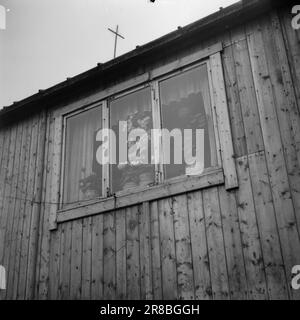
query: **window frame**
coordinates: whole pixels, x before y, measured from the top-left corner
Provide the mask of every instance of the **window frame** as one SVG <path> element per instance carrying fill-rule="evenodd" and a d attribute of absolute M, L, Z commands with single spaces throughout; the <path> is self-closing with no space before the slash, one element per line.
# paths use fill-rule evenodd
<path fill-rule="evenodd" d="M 72 117 L 79 115 L 92 109 L 100 107 L 102 120 L 101 123 L 102 129 L 105 122 L 105 113 L 104 109 L 106 108 L 106 101 L 99 101 L 101 102 L 91 104 L 77 110 L 64 114 L 62 118 L 62 139 L 61 162 L 60 182 L 59 201 L 59 210 L 66 209 L 71 209 L 76 206 L 83 204 L 88 201 L 93 199 L 85 200 L 81 200 L 71 203 L 64 204 L 63 200 L 64 196 L 65 164 L 66 143 L 67 131 L 67 120 Z M 92 200 L 96 200 L 105 199 L 107 196 L 105 190 L 107 190 L 106 185 L 107 179 L 105 173 L 105 168 L 106 167 L 102 166 L 102 182 L 101 180 L 102 188 L 102 192 L 101 196 L 95 198 Z"/>
<path fill-rule="evenodd" d="M 94 108 L 101 107 L 102 121 L 102 129 L 111 129 L 111 114 L 112 110 L 110 107 L 111 102 L 127 96 L 149 87 L 151 98 L 151 109 L 153 125 L 153 129 L 159 129 L 163 127 L 162 112 L 160 101 L 160 96 L 159 84 L 164 81 L 198 68 L 202 66 L 206 66 L 207 75 L 210 99 L 211 100 L 210 107 L 214 137 L 213 147 L 216 160 L 216 165 L 205 169 L 201 175 L 220 169 L 222 166 L 220 158 L 218 131 L 216 121 L 216 116 L 213 107 L 213 100 L 211 83 L 212 83 L 210 72 L 209 58 L 195 63 L 161 76 L 149 82 L 119 93 L 114 94 L 99 102 L 82 108 L 82 109 L 68 113 L 63 116 L 63 138 L 62 161 L 60 193 L 60 209 L 64 210 L 82 205 L 91 201 L 103 200 L 113 195 L 117 196 L 122 196 L 130 193 L 139 192 L 146 188 L 143 186 L 139 186 L 126 190 L 118 191 L 114 193 L 112 189 L 112 170 L 110 165 L 102 165 L 102 195 L 93 199 L 82 200 L 72 203 L 63 204 L 64 191 L 66 138 L 67 132 L 67 119 L 77 116 Z M 183 180 L 188 177 L 184 175 L 177 176 L 172 178 L 166 179 L 164 165 L 162 161 L 164 157 L 164 148 L 162 140 L 160 139 L 161 152 L 159 153 L 160 163 L 154 165 L 155 174 L 154 179 L 154 185 L 177 182 Z M 155 105 L 155 96 L 158 100 L 158 106 Z M 154 96 L 152 90 L 155 91 Z"/>
<path fill-rule="evenodd" d="M 151 99 L 151 107 L 152 119 L 153 129 L 154 129 L 156 124 L 154 106 L 153 108 L 152 89 L 152 81 L 140 85 L 120 93 L 117 93 L 107 98 L 108 115 L 109 119 L 109 128 L 111 128 L 111 112 L 110 105 L 111 101 L 113 101 L 139 91 L 148 87 L 149 87 L 150 91 Z M 112 172 L 109 166 L 108 170 L 109 180 L 108 186 L 109 184 L 109 194 L 111 195 L 115 194 L 117 196 L 129 193 L 125 191 L 118 191 L 115 193 L 113 193 L 112 186 Z M 154 179 L 154 186 L 158 183 L 156 174 L 159 164 L 154 164 L 154 170 L 155 174 Z M 130 188 L 130 192 L 138 192 L 146 188 L 137 186 L 139 187 Z"/>
<path fill-rule="evenodd" d="M 216 170 L 220 169 L 222 166 L 220 150 L 220 145 L 218 132 L 217 121 L 215 111 L 213 107 L 213 91 L 211 75 L 209 58 L 203 60 L 179 69 L 165 75 L 159 77 L 153 81 L 155 86 L 156 93 L 155 94 L 159 101 L 158 105 L 159 109 L 159 124 L 161 129 L 163 123 L 162 116 L 162 112 L 160 100 L 160 96 L 159 83 L 166 80 L 177 76 L 189 71 L 197 68 L 203 65 L 206 65 L 208 83 L 210 100 L 210 111 L 212 119 L 212 124 L 214 136 L 214 151 L 214 155 L 216 158 L 216 165 L 208 168 L 205 168 L 203 174 Z M 160 163 L 160 170 L 159 174 L 161 178 L 160 183 L 175 182 L 181 179 L 187 175 L 176 176 L 172 178 L 166 179 L 165 174 L 164 165 Z M 164 151 L 165 149 L 161 141 L 161 147 L 162 151 L 160 156 L 164 157 Z"/>
<path fill-rule="evenodd" d="M 202 64 L 207 64 L 208 82 L 211 101 L 211 110 L 215 139 L 217 167 L 209 167 L 207 171 L 197 176 L 181 176 L 164 181 L 163 172 L 163 164 L 159 164 L 155 174 L 156 185 L 149 187 L 139 187 L 128 192 L 120 191 L 113 196 L 109 195 L 105 197 L 82 201 L 68 208 L 52 205 L 50 216 L 50 230 L 56 229 L 58 223 L 105 212 L 145 202 L 211 186 L 225 184 L 227 190 L 238 187 L 235 167 L 230 124 L 224 78 L 221 59 L 222 44 L 221 42 L 164 65 L 153 69 L 133 79 L 128 80 L 85 98 L 80 99 L 75 102 L 54 111 L 54 117 L 58 124 L 63 121 L 66 116 L 72 116 L 75 112 L 79 113 L 96 106 L 102 105 L 102 116 L 103 128 L 108 128 L 110 124 L 110 118 L 109 101 L 124 96 L 143 88 L 149 86 L 151 92 L 153 129 L 157 123 L 161 124 L 161 113 L 159 97 L 159 82 L 197 67 Z M 53 198 L 59 199 L 59 205 L 62 199 L 63 177 L 61 168 L 65 165 L 57 155 L 56 160 L 56 172 L 52 173 L 52 181 L 59 185 L 59 190 Z M 61 135 L 59 129 L 55 137 L 57 149 L 64 153 L 65 133 Z M 110 176 L 109 168 L 104 168 L 105 164 L 102 170 L 104 180 Z M 229 147 L 228 151 L 223 149 L 226 142 Z M 226 109 L 220 112 L 221 104 Z M 221 137 L 224 132 L 226 137 Z M 218 96 L 218 90 L 222 91 Z M 219 68 L 215 72 L 214 68 Z M 103 192 L 108 189 L 103 188 Z"/>

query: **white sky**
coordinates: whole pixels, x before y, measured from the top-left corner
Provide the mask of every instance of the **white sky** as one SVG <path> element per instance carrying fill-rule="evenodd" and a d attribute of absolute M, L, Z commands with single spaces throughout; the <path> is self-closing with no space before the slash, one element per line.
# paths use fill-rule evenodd
<path fill-rule="evenodd" d="M 125 38 L 118 41 L 117 56 L 134 49 L 138 45 L 144 44 L 177 29 L 177 26 L 184 26 L 233 3 L 238 0 L 211 0 L 207 1 L 195 0 L 157 0 L 153 3 L 148 0 L 0 0 L 0 4 L 6 8 L 6 30 L 0 30 L 0 107 L 22 99 L 35 93 L 40 89 L 45 89 L 70 77 L 74 76 L 93 67 L 99 62 L 105 62 L 111 59 L 113 55 L 114 35 L 106 29 L 109 27 L 115 29 L 118 23 L 120 32 Z"/>

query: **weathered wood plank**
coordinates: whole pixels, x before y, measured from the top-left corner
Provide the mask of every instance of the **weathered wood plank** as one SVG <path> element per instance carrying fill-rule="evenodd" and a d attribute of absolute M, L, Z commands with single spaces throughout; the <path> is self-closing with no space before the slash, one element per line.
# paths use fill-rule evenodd
<path fill-rule="evenodd" d="M 247 148 L 248 154 L 254 153 L 264 149 L 263 141 L 260 123 L 256 97 L 249 55 L 247 41 L 246 40 L 239 40 L 246 38 L 244 29 L 242 27 L 232 32 L 231 38 L 233 43 L 233 53 L 235 66 L 236 78 L 241 103 L 240 108 L 241 106 L 242 119 L 244 126 Z"/>
<path fill-rule="evenodd" d="M 152 266 L 151 259 L 151 238 L 150 209 L 149 202 L 144 202 L 140 209 L 139 214 L 139 229 L 140 261 L 140 270 L 141 300 L 149 300 L 153 298 L 152 276 L 152 272 L 151 267 Z"/>
<path fill-rule="evenodd" d="M 270 299 L 285 299 L 288 297 L 287 292 L 285 275 L 279 239 L 275 217 L 275 215 L 268 174 L 265 161 L 265 156 L 263 152 L 255 154 L 249 156 L 249 163 L 251 180 L 255 207 L 259 230 L 264 262 L 267 284 Z"/>
<path fill-rule="evenodd" d="M 234 193 L 226 191 L 224 187 L 218 187 L 220 204 L 221 211 L 222 225 L 224 236 L 224 244 L 226 256 L 230 294 L 230 298 L 234 300 L 241 299 L 243 300 L 247 298 L 247 284 L 244 261 L 239 224 L 236 201 Z"/>
<path fill-rule="evenodd" d="M 17 133 L 17 126 L 12 127 L 7 138 L 7 146 L 5 151 L 7 154 L 5 161 L 5 169 L 3 172 L 3 180 L 1 188 L 2 190 L 2 198 L 0 210 L 1 221 L 0 230 L 0 264 L 4 266 L 7 270 L 8 266 L 5 258 L 6 248 L 5 244 L 6 244 L 5 240 L 8 239 L 9 233 L 8 235 L 7 224 L 9 220 L 9 214 L 8 209 L 10 204 L 12 200 L 10 196 L 11 189 L 11 185 L 13 174 L 13 169 L 15 149 Z M 5 296 L 5 293 L 2 292 L 1 296 Z"/>
<path fill-rule="evenodd" d="M 227 190 L 235 188 L 239 185 L 238 184 L 234 159 L 234 154 L 231 130 L 230 125 L 228 110 L 227 100 L 225 88 L 225 83 L 223 74 L 221 57 L 219 53 L 218 53 L 211 56 L 210 59 L 211 72 L 213 89 L 213 101 L 217 116 L 218 127 L 223 167 L 225 178 L 225 184 Z"/>
<path fill-rule="evenodd" d="M 217 188 L 211 188 L 203 191 L 203 202 L 205 217 L 205 224 L 209 257 L 210 269 L 212 288 L 213 299 L 229 299 L 229 289 L 227 269 L 226 263 L 226 259 L 224 247 L 224 240 L 221 219 L 220 207 L 219 203 L 218 192 Z"/>
<path fill-rule="evenodd" d="M 92 256 L 92 217 L 88 217 L 88 218 L 83 219 L 82 230 L 83 237 L 82 238 L 82 283 L 81 288 L 82 286 L 81 295 L 81 299 L 91 299 L 91 284 Z"/>
<path fill-rule="evenodd" d="M 92 272 L 91 295 L 91 299 L 103 299 L 103 294 L 104 276 L 103 271 L 104 273 L 103 249 L 103 227 L 104 229 L 103 220 L 103 215 L 99 215 L 92 218 Z"/>
<path fill-rule="evenodd" d="M 58 299 L 59 295 L 60 277 L 61 257 L 61 244 L 62 230 L 62 226 L 59 226 L 61 227 L 51 234 L 50 254 L 49 275 L 49 285 L 48 298 L 52 300 Z"/>
<path fill-rule="evenodd" d="M 3 156 L 1 165 L 2 165 L 0 173 L 0 200 L 1 198 L 0 207 L 0 264 L 3 266 L 4 264 L 4 248 L 5 250 L 4 243 L 5 239 L 6 217 L 6 213 L 4 210 L 4 203 L 7 201 L 5 193 L 6 185 L 6 177 L 8 173 L 9 163 L 9 154 L 12 130 L 14 129 L 10 128 L 5 131 L 5 134 L 3 146 L 3 150 L 2 154 Z M 0 298 L 1 300 L 5 298 L 5 291 L 1 291 L 0 294 Z M 4 266 L 6 269 L 7 267 L 8 266 Z"/>
<path fill-rule="evenodd" d="M 266 280 L 264 264 L 258 228 L 258 225 L 255 210 L 251 183 L 249 169 L 248 157 L 242 157 L 237 160 L 237 170 L 239 177 L 239 189 L 236 194 L 239 223 L 244 257 L 248 291 L 248 298 L 257 300 L 260 299 L 268 299 L 268 294 L 266 284 Z"/>
<path fill-rule="evenodd" d="M 159 215 L 160 239 L 161 256 L 162 276 L 162 281 L 163 299 L 177 299 L 177 286 L 176 263 L 176 256 L 175 247 L 173 213 L 172 203 L 171 199 L 167 199 L 158 201 Z"/>
<path fill-rule="evenodd" d="M 192 258 L 194 277 L 195 299 L 199 300 L 210 299 L 212 298 L 212 289 L 211 284 L 208 253 L 207 244 L 203 206 L 202 193 L 200 192 L 187 193 L 187 201 L 189 216 L 190 231 L 192 254 Z"/>
<path fill-rule="evenodd" d="M 72 234 L 71 257 L 71 263 L 70 294 L 70 299 L 75 300 L 81 299 L 81 275 L 82 269 L 81 271 L 82 253 L 82 220 L 77 220 L 72 222 Z"/>
<path fill-rule="evenodd" d="M 0 171 L 2 167 L 2 159 L 3 147 L 5 139 L 5 132 L 6 132 L 4 128 L 0 128 Z"/>
<path fill-rule="evenodd" d="M 47 137 L 45 143 L 46 151 L 46 155 L 43 175 L 44 175 L 42 202 L 40 228 L 39 255 L 37 266 L 38 264 L 37 283 L 38 283 L 36 297 L 39 299 L 48 299 L 49 273 L 50 249 L 49 215 L 50 205 L 51 199 L 51 185 L 53 150 L 54 123 L 54 119 L 50 112 L 47 116 L 47 131 L 48 129 Z"/>
<path fill-rule="evenodd" d="M 42 176 L 40 196 L 40 207 L 38 232 L 37 250 L 35 279 L 34 297 L 37 299 L 39 298 L 40 277 L 41 257 L 41 251 L 43 239 L 48 237 L 43 232 L 44 219 L 45 209 L 45 204 L 46 184 L 48 172 L 47 171 L 48 153 L 49 149 L 48 147 L 50 136 L 50 118 L 47 111 L 45 111 L 45 131 L 46 129 L 44 140 L 44 156 L 42 170 Z"/>
<path fill-rule="evenodd" d="M 19 172 L 21 155 L 22 149 L 23 127 L 23 123 L 19 122 L 16 129 L 16 139 L 14 152 L 14 156 L 9 160 L 13 162 L 13 169 L 11 178 L 10 182 L 11 186 L 10 189 L 9 198 L 3 200 L 8 203 L 7 211 L 8 209 L 8 217 L 7 221 L 4 248 L 4 265 L 7 266 L 6 273 L 7 282 L 6 299 L 8 298 L 8 294 L 12 294 L 11 278 L 13 267 L 12 261 L 11 257 L 16 253 L 12 250 L 16 241 L 16 234 L 17 220 L 18 216 L 15 210 L 16 202 L 18 201 L 16 198 L 17 193 Z"/>
<path fill-rule="evenodd" d="M 4 137 L 3 146 L 1 152 L 2 156 L 0 172 L 0 241 L 1 239 L 0 246 L 0 264 L 3 265 L 4 247 L 5 234 L 4 221 L 5 221 L 3 211 L 5 196 L 5 183 L 8 164 L 9 145 L 10 141 L 11 128 L 7 128 L 7 130 L 3 130 L 2 133 Z M 0 292 L 0 299 L 4 299 L 5 295 L 5 291 L 1 291 L 3 292 Z"/>
<path fill-rule="evenodd" d="M 191 244 L 189 224 L 189 220 L 186 195 L 180 195 L 182 196 L 173 197 L 172 200 L 174 223 L 175 245 L 176 257 L 177 271 L 178 293 L 178 299 L 185 299 L 189 300 L 194 299 L 194 287 L 193 268 L 192 261 Z"/>
<path fill-rule="evenodd" d="M 293 29 L 291 23 L 291 13 L 288 9 L 284 9 L 279 12 L 278 13 L 280 17 L 281 26 L 283 35 L 285 41 L 285 45 L 288 57 L 290 68 L 297 100 L 298 112 L 300 112 L 300 60 L 299 31 Z"/>
<path fill-rule="evenodd" d="M 35 118 L 32 129 L 31 136 L 32 136 L 30 146 L 30 156 L 27 180 L 27 184 L 25 200 L 24 217 L 22 236 L 21 254 L 20 261 L 19 273 L 18 294 L 19 299 L 26 299 L 26 283 L 28 268 L 28 253 L 31 228 L 32 206 L 33 206 L 35 177 L 36 159 L 38 140 L 39 116 L 38 114 Z"/>
<path fill-rule="evenodd" d="M 126 259 L 127 254 L 126 251 L 126 210 L 122 209 L 116 212 L 116 289 L 117 299 L 126 299 L 127 295 L 127 280 L 126 276 L 127 272 Z"/>
<path fill-rule="evenodd" d="M 231 125 L 233 146 L 235 156 L 238 157 L 245 155 L 247 152 L 246 141 L 243 121 L 241 113 L 241 105 L 238 87 L 236 73 L 233 56 L 233 50 L 232 46 L 229 46 L 223 50 L 222 54 L 222 58 L 224 74 L 225 85 L 227 96 L 227 101 L 230 121 Z"/>
<path fill-rule="evenodd" d="M 25 152 L 25 157 L 23 161 L 22 176 L 22 181 L 19 186 L 20 186 L 20 197 L 19 218 L 16 245 L 15 251 L 14 256 L 15 254 L 15 259 L 13 273 L 13 278 L 12 299 L 17 299 L 18 295 L 18 289 L 20 270 L 20 263 L 22 247 L 23 228 L 25 216 L 24 211 L 26 207 L 27 199 L 27 183 L 29 166 L 30 156 L 30 149 L 32 133 L 32 127 L 35 119 L 30 119 L 28 125 L 24 145 L 25 149 L 24 154 Z"/>
<path fill-rule="evenodd" d="M 57 225 L 56 223 L 57 217 L 57 211 L 59 207 L 58 203 L 60 198 L 59 195 L 60 191 L 60 187 L 59 183 L 60 179 L 60 173 L 61 167 L 60 163 L 62 147 L 62 117 L 59 116 L 55 118 L 54 123 L 53 151 L 52 166 L 51 190 L 51 206 L 49 214 L 49 230 L 56 229 Z"/>
<path fill-rule="evenodd" d="M 62 226 L 61 237 L 61 253 L 60 257 L 61 261 L 60 267 L 59 284 L 59 299 L 65 300 L 70 299 L 70 289 L 71 283 L 70 285 L 71 271 L 71 258 L 72 236 L 72 227 L 73 227 L 72 223 L 66 223 Z M 47 226 L 46 225 L 48 231 L 48 224 Z"/>
<path fill-rule="evenodd" d="M 38 242 L 40 222 L 41 212 L 42 191 L 43 179 L 45 155 L 46 126 L 46 113 L 44 110 L 40 115 L 39 124 L 37 152 L 36 156 L 35 177 L 35 181 L 33 195 L 32 215 L 31 220 L 30 233 L 28 253 L 28 270 L 26 288 L 27 286 L 26 295 L 26 299 L 34 299 L 37 266 L 38 246 Z"/>
<path fill-rule="evenodd" d="M 59 227 L 59 267 L 57 279 L 57 292 L 56 290 L 57 295 L 56 299 L 58 300 L 62 299 L 62 283 L 63 271 L 64 261 L 64 257 L 65 251 L 64 253 L 65 235 L 65 228 L 67 224 L 64 224 Z M 49 294 L 51 297 L 51 290 L 50 288 L 50 294 Z M 37 279 L 39 279 L 39 277 L 37 274 Z M 49 273 L 52 275 L 52 272 Z"/>
<path fill-rule="evenodd" d="M 127 298 L 130 300 L 137 300 L 141 298 L 141 272 L 140 268 L 139 245 L 139 212 L 140 208 L 137 206 L 133 206 L 126 209 L 126 224 L 127 254 Z"/>
<path fill-rule="evenodd" d="M 0 253 L 1 263 L 3 263 L 2 258 L 3 254 L 3 248 L 5 236 L 5 228 L 4 224 L 5 218 L 4 220 L 5 215 L 3 213 L 5 196 L 6 178 L 7 173 L 8 169 L 9 157 L 9 149 L 10 145 L 12 128 L 8 128 L 5 132 L 4 134 L 4 138 L 2 154 L 1 168 L 0 175 L 0 197 L 1 201 L 0 210 L 0 228 L 1 232 L 0 237 L 1 241 L 0 246 Z"/>
<path fill-rule="evenodd" d="M 150 220 L 151 228 L 150 226 L 151 232 L 151 250 L 152 270 L 153 292 L 153 298 L 156 300 L 162 300 L 162 274 L 161 259 L 160 236 L 159 217 L 158 204 L 157 200 L 150 203 Z"/>
<path fill-rule="evenodd" d="M 11 289 L 7 293 L 6 299 L 13 299 L 14 295 L 15 275 L 15 271 L 19 269 L 18 256 L 19 248 L 20 244 L 20 238 L 22 223 L 23 219 L 22 218 L 22 204 L 24 203 L 22 200 L 24 196 L 23 192 L 24 172 L 25 174 L 26 155 L 27 147 L 26 143 L 29 129 L 31 133 L 30 120 L 27 120 L 23 127 L 21 147 L 21 151 L 19 169 L 17 185 L 16 198 L 16 202 L 14 210 L 14 220 L 15 218 L 13 233 L 14 234 L 13 241 L 11 247 L 10 259 L 9 266 L 10 264 L 9 272 L 7 275 L 7 287 Z"/>
<path fill-rule="evenodd" d="M 103 258 L 104 268 L 103 266 L 104 272 L 104 299 L 111 300 L 115 299 L 116 293 L 116 272 L 115 274 L 116 266 L 116 258 L 115 235 L 115 212 L 113 211 L 104 215 L 104 219 L 103 224 L 104 222 L 103 233 Z"/>

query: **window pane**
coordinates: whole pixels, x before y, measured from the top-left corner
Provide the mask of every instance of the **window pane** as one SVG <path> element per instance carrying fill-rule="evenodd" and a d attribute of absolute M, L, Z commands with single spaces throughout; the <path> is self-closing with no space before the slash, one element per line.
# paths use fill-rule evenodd
<path fill-rule="evenodd" d="M 154 176 L 155 172 L 154 165 L 151 164 L 151 130 L 153 127 L 151 105 L 151 98 L 150 87 L 145 88 L 112 101 L 110 104 L 111 120 L 111 128 L 116 136 L 116 165 L 111 165 L 112 187 L 112 191 L 115 192 L 141 186 L 146 186 L 154 182 Z M 121 122 L 127 126 L 127 136 L 135 129 L 143 129 L 146 135 L 144 136 L 125 143 L 127 147 L 127 164 L 120 164 L 120 156 L 119 147 L 121 143 L 119 137 L 119 130 Z M 136 161 L 131 161 L 134 156 L 141 157 L 146 150 L 138 147 L 142 141 L 148 150 L 146 163 L 138 160 Z M 126 133 L 121 134 L 126 136 Z"/>
<path fill-rule="evenodd" d="M 99 129 L 101 129 L 101 107 L 97 107 L 67 118 L 66 125 L 65 159 L 64 176 L 63 204 L 69 204 L 75 202 L 96 198 L 102 195 L 102 169 L 100 164 L 95 159 L 96 148 L 98 147 L 96 140 L 96 134 Z"/>
<path fill-rule="evenodd" d="M 180 129 L 181 135 L 179 138 L 182 143 L 182 151 L 179 147 L 174 147 L 174 139 L 171 137 L 169 150 L 170 154 L 170 162 L 164 164 L 166 179 L 189 174 L 191 166 L 184 161 L 184 148 L 188 146 L 184 137 L 184 129 L 192 129 L 192 141 L 189 140 L 191 147 L 193 156 L 195 156 L 196 147 L 198 147 L 202 154 L 202 163 L 201 167 L 208 168 L 216 165 L 215 139 L 214 135 L 211 111 L 211 104 L 207 68 L 205 64 L 173 77 L 160 82 L 160 92 L 162 119 L 162 127 L 171 131 L 174 129 Z M 204 143 L 196 145 L 196 129 L 204 129 Z M 174 159 L 174 149 L 176 153 L 181 153 L 182 161 L 180 165 Z M 163 147 L 165 155 L 166 149 L 166 143 Z"/>

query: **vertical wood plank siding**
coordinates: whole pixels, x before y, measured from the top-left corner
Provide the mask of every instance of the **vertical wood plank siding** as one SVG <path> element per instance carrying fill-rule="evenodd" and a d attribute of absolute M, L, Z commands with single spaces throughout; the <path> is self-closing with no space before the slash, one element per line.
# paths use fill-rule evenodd
<path fill-rule="evenodd" d="M 225 190 L 225 185 L 216 186 L 76 220 L 59 224 L 56 230 L 49 231 L 49 218 L 52 222 L 57 191 L 52 181 L 57 160 L 56 140 L 57 132 L 52 111 L 44 111 L 4 128 L 0 128 L 0 263 L 7 269 L 7 291 L 0 291 L 0 299 L 242 299 L 300 299 L 300 292 L 291 289 L 291 267 L 300 263 L 300 79 L 300 32 L 292 29 L 288 10 L 279 13 L 273 12 L 202 43 L 190 52 L 202 49 L 216 41 L 222 41 L 225 48 L 221 54 L 238 181 L 238 188 L 230 191 Z M 186 53 L 178 53 L 173 59 L 181 58 Z"/>

